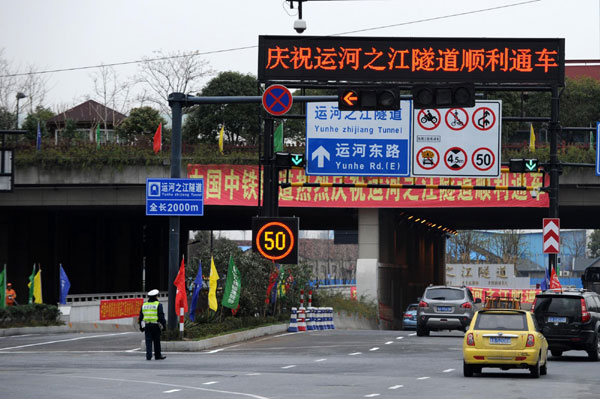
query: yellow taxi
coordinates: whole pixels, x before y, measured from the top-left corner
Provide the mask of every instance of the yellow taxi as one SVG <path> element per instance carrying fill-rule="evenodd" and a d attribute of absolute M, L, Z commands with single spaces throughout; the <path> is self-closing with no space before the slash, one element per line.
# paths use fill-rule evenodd
<path fill-rule="evenodd" d="M 519 309 L 486 309 L 477 311 L 464 337 L 463 344 L 463 355 L 464 359 L 463 370 L 465 377 L 472 377 L 474 373 L 481 373 L 482 368 L 498 368 L 505 370 L 516 368 L 529 369 L 532 377 L 536 378 L 547 373 L 547 357 L 548 345 L 547 341 L 540 331 L 531 312 Z"/>

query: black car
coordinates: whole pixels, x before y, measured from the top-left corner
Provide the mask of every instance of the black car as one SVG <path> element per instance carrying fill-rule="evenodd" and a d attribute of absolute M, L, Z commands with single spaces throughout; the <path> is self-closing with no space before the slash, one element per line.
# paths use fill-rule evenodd
<path fill-rule="evenodd" d="M 584 290 L 563 290 L 562 292 L 554 291 L 546 291 L 537 295 L 533 304 L 532 311 L 543 334 L 547 339 L 549 348 L 553 356 L 561 356 L 564 351 L 573 350 L 585 350 L 591 360 L 598 361 L 600 357 L 600 297 L 597 293 Z"/>

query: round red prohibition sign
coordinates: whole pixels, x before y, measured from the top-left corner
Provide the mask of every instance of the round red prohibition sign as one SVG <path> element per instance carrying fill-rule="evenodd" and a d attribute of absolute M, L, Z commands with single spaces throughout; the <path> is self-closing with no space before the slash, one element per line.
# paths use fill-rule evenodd
<path fill-rule="evenodd" d="M 496 116 L 493 110 L 487 107 L 482 107 L 475 110 L 472 117 L 472 123 L 477 129 L 482 131 L 486 131 L 490 129 L 495 125 L 496 121 Z"/>
<path fill-rule="evenodd" d="M 482 147 L 475 150 L 472 155 L 472 163 L 475 168 L 481 171 L 486 171 L 492 168 L 495 164 L 495 154 L 489 148 Z"/>
<path fill-rule="evenodd" d="M 418 114 L 417 119 L 419 126 L 425 130 L 432 130 L 438 127 L 441 121 L 441 115 L 437 109 L 421 109 Z"/>
<path fill-rule="evenodd" d="M 439 163 L 440 158 L 438 152 L 435 148 L 431 147 L 422 147 L 417 154 L 417 163 L 422 169 L 429 170 L 434 169 Z"/>
<path fill-rule="evenodd" d="M 453 147 L 446 151 L 444 156 L 444 160 L 445 164 L 449 169 L 457 171 L 462 169 L 466 166 L 467 162 L 467 156 L 465 151 L 461 148 L 457 147 Z"/>
<path fill-rule="evenodd" d="M 277 116 L 287 113 L 292 108 L 293 98 L 291 93 L 284 85 L 270 85 L 265 91 L 262 97 L 262 104 L 266 111 L 271 114 Z"/>
<path fill-rule="evenodd" d="M 264 225 L 258 232 L 256 236 L 256 246 L 262 256 L 270 260 L 275 261 L 282 259 L 289 255 L 294 247 L 294 236 L 290 228 L 281 222 L 271 222 Z"/>
<path fill-rule="evenodd" d="M 451 108 L 446 112 L 445 119 L 446 124 L 451 130 L 458 131 L 464 129 L 467 125 L 469 120 L 468 113 L 462 108 Z"/>

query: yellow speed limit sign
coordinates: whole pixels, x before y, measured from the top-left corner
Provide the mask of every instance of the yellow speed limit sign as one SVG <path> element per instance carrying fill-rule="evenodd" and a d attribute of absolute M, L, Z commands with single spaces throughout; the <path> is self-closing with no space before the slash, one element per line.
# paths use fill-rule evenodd
<path fill-rule="evenodd" d="M 298 239 L 299 219 L 292 217 L 254 217 L 252 220 L 252 243 L 253 251 L 260 253 L 265 258 L 281 264 L 296 264 L 298 261 Z"/>

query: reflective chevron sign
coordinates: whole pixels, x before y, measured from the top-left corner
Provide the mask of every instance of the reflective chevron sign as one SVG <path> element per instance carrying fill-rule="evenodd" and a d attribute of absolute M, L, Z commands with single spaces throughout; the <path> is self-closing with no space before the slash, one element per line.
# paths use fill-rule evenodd
<path fill-rule="evenodd" d="M 560 218 L 543 218 L 543 254 L 558 254 L 560 247 Z"/>

